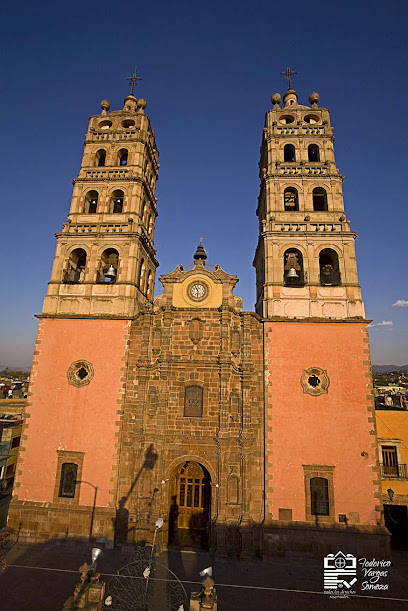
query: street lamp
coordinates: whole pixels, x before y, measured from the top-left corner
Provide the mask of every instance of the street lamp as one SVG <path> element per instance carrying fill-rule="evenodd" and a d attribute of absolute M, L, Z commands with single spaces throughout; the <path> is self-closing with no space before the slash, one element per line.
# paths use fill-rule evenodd
<path fill-rule="evenodd" d="M 388 488 L 387 491 L 390 502 L 392 502 L 394 495 L 394 491 L 390 488 Z"/>
<path fill-rule="evenodd" d="M 93 575 L 96 571 L 97 560 L 102 553 L 102 550 L 99 548 L 94 548 L 92 549 L 92 553 L 91 555 L 92 561 L 90 569 L 90 571 Z"/>
<path fill-rule="evenodd" d="M 151 553 L 149 565 L 143 572 L 143 575 L 146 579 L 146 583 L 145 596 L 147 595 L 151 568 L 153 558 L 155 542 L 156 540 L 157 531 L 163 526 L 164 522 L 163 518 L 159 517 L 156 521 L 155 524 L 155 528 L 153 540 Z"/>

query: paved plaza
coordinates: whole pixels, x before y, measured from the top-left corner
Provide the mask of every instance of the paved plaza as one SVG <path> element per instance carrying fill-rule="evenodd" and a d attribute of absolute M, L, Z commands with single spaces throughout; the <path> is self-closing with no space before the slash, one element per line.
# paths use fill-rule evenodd
<path fill-rule="evenodd" d="M 389 584 L 388 592 L 370 592 L 368 597 L 356 586 L 356 594 L 346 599 L 332 599 L 323 592 L 323 566 L 318 560 L 278 558 L 265 562 L 258 560 L 251 562 L 213 560 L 208 553 L 200 552 L 171 550 L 160 554 L 160 561 L 171 569 L 183 583 L 187 594 L 200 588 L 199 572 L 212 564 L 217 591 L 219 611 L 286 610 L 300 609 L 305 610 L 326 609 L 387 610 L 408 608 L 407 582 L 408 566 L 408 550 L 394 551 L 388 577 L 382 581 Z M 0 575 L 1 611 L 60 611 L 64 603 L 72 593 L 79 578 L 78 568 L 85 562 L 89 562 L 92 545 L 87 543 L 80 544 L 58 543 L 30 544 L 17 542 L 6 552 L 2 550 L 2 570 Z M 115 573 L 132 560 L 133 550 L 127 549 L 106 549 L 98 562 L 98 571 L 108 583 Z"/>

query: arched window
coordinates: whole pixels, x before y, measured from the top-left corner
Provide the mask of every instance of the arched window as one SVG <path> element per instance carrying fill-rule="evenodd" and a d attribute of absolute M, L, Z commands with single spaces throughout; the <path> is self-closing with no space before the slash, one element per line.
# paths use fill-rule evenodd
<path fill-rule="evenodd" d="M 62 463 L 58 496 L 65 498 L 75 498 L 75 494 L 77 481 L 77 477 L 78 465 L 74 463 Z"/>
<path fill-rule="evenodd" d="M 329 498 L 328 480 L 326 478 L 316 477 L 310 479 L 311 510 L 311 515 L 321 515 L 326 516 L 330 515 Z"/>
<path fill-rule="evenodd" d="M 339 261 L 338 257 L 337 252 L 331 249 L 327 248 L 320 251 L 319 256 L 320 280 L 321 285 L 337 286 L 341 284 L 341 277 L 339 267 Z"/>
<path fill-rule="evenodd" d="M 68 262 L 68 266 L 63 275 L 63 284 L 78 284 L 82 283 L 84 279 L 87 255 L 85 250 L 81 248 L 77 248 L 70 253 Z"/>
<path fill-rule="evenodd" d="M 303 266 L 303 258 L 302 253 L 297 249 L 291 248 L 284 252 L 284 285 L 290 287 L 295 287 L 304 286 L 305 282 Z"/>
<path fill-rule="evenodd" d="M 138 285 L 141 292 L 144 293 L 145 289 L 146 275 L 146 265 L 144 259 L 142 259 L 140 264 L 138 280 Z"/>
<path fill-rule="evenodd" d="M 320 187 L 316 187 L 312 192 L 313 204 L 313 211 L 328 211 L 327 200 L 327 194 L 324 188 Z"/>
<path fill-rule="evenodd" d="M 122 213 L 123 211 L 124 194 L 122 190 L 115 190 L 112 194 L 111 199 L 110 213 Z"/>
<path fill-rule="evenodd" d="M 118 165 L 123 166 L 127 165 L 128 161 L 128 150 L 126 149 L 121 149 L 118 154 Z"/>
<path fill-rule="evenodd" d="M 314 144 L 310 144 L 308 147 L 308 158 L 309 162 L 319 162 L 320 160 L 320 153 L 318 145 Z"/>
<path fill-rule="evenodd" d="M 84 204 L 84 210 L 85 214 L 92 214 L 97 212 L 98 198 L 99 196 L 97 191 L 93 190 L 91 190 L 86 194 Z"/>
<path fill-rule="evenodd" d="M 143 199 L 141 210 L 140 219 L 143 224 L 144 218 L 144 217 L 146 209 L 146 203 Z"/>
<path fill-rule="evenodd" d="M 103 284 L 113 284 L 116 282 L 117 278 L 119 263 L 119 254 L 117 250 L 113 248 L 108 248 L 102 253 L 101 258 L 101 265 L 97 277 L 97 282 Z"/>
<path fill-rule="evenodd" d="M 284 191 L 284 207 L 285 211 L 298 211 L 299 209 L 298 196 L 298 192 L 296 188 L 292 187 L 287 187 Z"/>
<path fill-rule="evenodd" d="M 149 215 L 148 225 L 147 230 L 148 228 L 148 234 L 151 235 L 152 235 L 153 231 L 153 216 L 151 215 Z"/>
<path fill-rule="evenodd" d="M 152 297 L 152 292 L 153 286 L 152 277 L 152 273 L 150 269 L 147 276 L 146 294 L 149 299 L 153 298 Z"/>
<path fill-rule="evenodd" d="M 106 151 L 103 149 L 99 149 L 101 150 L 98 150 L 95 156 L 95 165 L 101 167 L 101 166 L 105 166 L 106 160 Z"/>
<path fill-rule="evenodd" d="M 284 161 L 287 162 L 294 162 L 296 161 L 295 148 L 292 144 L 288 144 L 284 146 Z"/>

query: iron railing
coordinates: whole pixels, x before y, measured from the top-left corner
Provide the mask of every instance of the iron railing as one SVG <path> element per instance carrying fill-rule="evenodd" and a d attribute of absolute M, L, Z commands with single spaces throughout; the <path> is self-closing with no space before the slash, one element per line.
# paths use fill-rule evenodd
<path fill-rule="evenodd" d="M 381 475 L 384 479 L 393 478 L 400 478 L 404 479 L 408 478 L 407 464 L 389 465 L 380 464 L 381 470 Z"/>

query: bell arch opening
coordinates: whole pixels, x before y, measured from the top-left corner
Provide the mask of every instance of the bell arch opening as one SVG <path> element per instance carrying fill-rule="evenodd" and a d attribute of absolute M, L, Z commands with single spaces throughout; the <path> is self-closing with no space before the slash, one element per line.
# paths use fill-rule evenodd
<path fill-rule="evenodd" d="M 197 461 L 187 461 L 178 465 L 173 471 L 170 482 L 169 517 L 169 537 L 168 542 L 169 546 L 173 546 L 200 549 L 208 549 L 209 545 L 211 502 L 211 477 L 207 469 Z"/>

